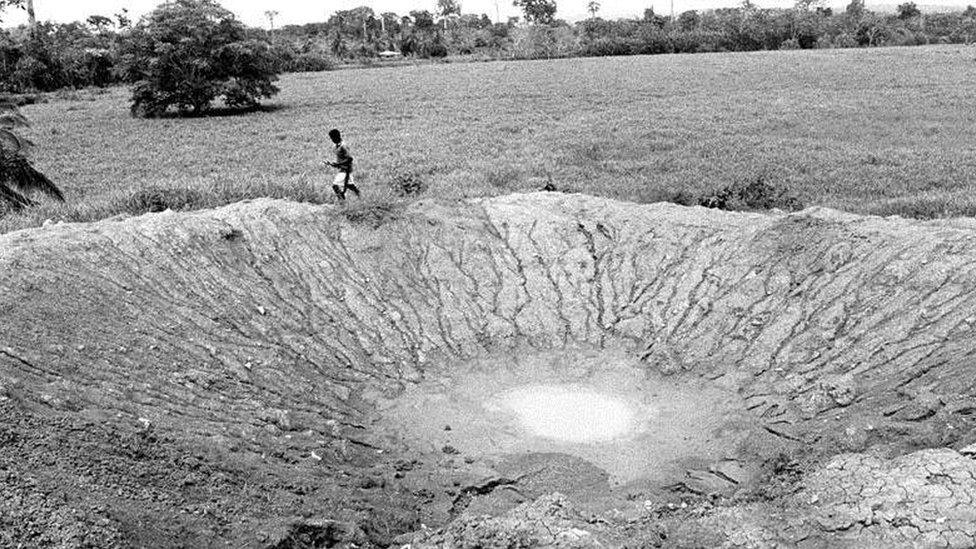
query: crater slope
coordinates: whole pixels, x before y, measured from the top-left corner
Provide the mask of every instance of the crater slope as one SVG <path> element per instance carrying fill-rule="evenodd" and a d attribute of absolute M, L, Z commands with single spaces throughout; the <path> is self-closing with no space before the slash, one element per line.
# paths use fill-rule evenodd
<path fill-rule="evenodd" d="M 637 205 L 575 195 L 541 193 L 451 204 L 423 200 L 378 229 L 353 222 L 335 208 L 261 199 L 206 212 L 157 214 L 85 225 L 58 225 L 0 236 L 0 479 L 0 546 L 253 546 L 257 547 L 535 545 L 764 546 L 969 546 L 976 543 L 976 365 L 976 222 L 923 222 L 859 217 L 816 208 L 792 215 L 730 213 L 663 204 Z M 604 398 L 615 415 L 605 436 L 555 437 L 510 406 L 513 393 L 526 402 L 539 394 Z"/>

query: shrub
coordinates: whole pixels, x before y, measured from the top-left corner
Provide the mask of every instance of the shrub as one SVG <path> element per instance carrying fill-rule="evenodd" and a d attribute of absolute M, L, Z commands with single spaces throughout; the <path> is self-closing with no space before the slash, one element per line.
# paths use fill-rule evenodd
<path fill-rule="evenodd" d="M 584 56 L 608 56 L 631 55 L 640 51 L 640 44 L 635 44 L 629 39 L 618 37 L 599 37 L 583 45 L 580 54 Z"/>
<path fill-rule="evenodd" d="M 318 72 L 332 70 L 335 68 L 335 63 L 332 58 L 321 54 L 309 53 L 301 53 L 283 64 L 283 72 Z"/>
<path fill-rule="evenodd" d="M 60 64 L 45 41 L 40 38 L 32 38 L 23 47 L 22 54 L 14 66 L 11 79 L 14 89 L 25 90 L 52 91 L 65 86 L 67 82 Z"/>
<path fill-rule="evenodd" d="M 510 165 L 502 165 L 490 168 L 485 174 L 487 184 L 493 188 L 500 189 L 510 189 L 516 187 L 522 178 L 522 173 L 518 167 Z"/>
<path fill-rule="evenodd" d="M 727 210 L 764 210 L 776 208 L 792 211 L 803 209 L 803 204 L 792 194 L 767 182 L 766 177 L 762 175 L 745 184 L 734 184 L 700 197 L 698 201 L 699 205 L 711 208 Z"/>
<path fill-rule="evenodd" d="M 796 38 L 791 38 L 784 41 L 780 44 L 780 50 L 796 50 L 801 48 L 800 43 Z"/>
<path fill-rule="evenodd" d="M 843 33 L 836 36 L 833 40 L 833 46 L 836 48 L 854 48 L 858 46 L 858 43 L 854 35 L 847 33 Z"/>
<path fill-rule="evenodd" d="M 924 43 L 924 40 L 920 41 L 914 33 L 907 29 L 900 28 L 894 30 L 885 40 L 883 43 L 886 46 L 912 46 Z"/>
<path fill-rule="evenodd" d="M 385 224 L 399 219 L 402 214 L 402 206 L 396 201 L 383 197 L 374 198 L 370 197 L 348 203 L 341 208 L 340 213 L 351 223 L 365 226 L 375 229 Z"/>
<path fill-rule="evenodd" d="M 575 35 L 570 28 L 562 26 L 533 25 L 532 26 L 516 28 L 512 33 L 512 53 L 514 57 L 522 59 L 534 59 L 560 57 L 565 57 L 578 54 L 579 50 Z"/>
<path fill-rule="evenodd" d="M 192 112 L 198 114 L 210 108 L 213 101 L 219 97 L 230 107 L 255 107 L 260 99 L 270 97 L 279 91 L 272 83 L 277 78 L 278 62 L 267 41 L 248 38 L 245 26 L 213 0 L 176 0 L 162 5 L 137 24 L 123 48 L 122 71 L 129 81 L 133 81 L 132 114 L 139 116 L 156 117 L 164 114 L 172 106 L 182 113 Z"/>
<path fill-rule="evenodd" d="M 389 184 L 394 194 L 401 197 L 412 196 L 420 194 L 427 190 L 428 184 L 423 172 L 415 168 L 411 168 L 401 164 L 399 164 L 393 168 Z"/>

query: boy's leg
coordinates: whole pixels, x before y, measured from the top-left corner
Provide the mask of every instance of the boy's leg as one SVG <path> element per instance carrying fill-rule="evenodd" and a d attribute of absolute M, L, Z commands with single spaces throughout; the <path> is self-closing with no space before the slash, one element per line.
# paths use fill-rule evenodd
<path fill-rule="evenodd" d="M 361 194 L 357 186 L 354 184 L 352 174 L 347 172 L 345 180 L 345 190 L 351 190 L 355 194 L 357 198 L 361 196 Z"/>
<path fill-rule="evenodd" d="M 332 187 L 339 201 L 345 201 L 345 179 L 344 174 L 340 173 L 335 176 Z"/>

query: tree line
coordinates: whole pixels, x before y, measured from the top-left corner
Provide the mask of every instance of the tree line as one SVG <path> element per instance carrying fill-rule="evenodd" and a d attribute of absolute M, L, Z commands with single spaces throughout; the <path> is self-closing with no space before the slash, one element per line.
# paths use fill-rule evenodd
<path fill-rule="evenodd" d="M 416 58 L 468 57 L 478 59 L 524 59 L 560 57 L 821 48 L 843 48 L 942 43 L 970 43 L 976 41 L 976 7 L 953 13 L 922 14 L 913 2 L 899 5 L 896 13 L 884 14 L 867 10 L 863 0 L 854 0 L 841 12 L 820 6 L 816 0 L 798 0 L 792 9 L 763 9 L 747 0 L 735 8 L 683 12 L 672 19 L 647 8 L 641 18 L 608 20 L 599 17 L 600 3 L 589 1 L 589 18 L 572 24 L 557 18 L 557 6 L 554 0 L 516 0 L 524 15 L 494 22 L 488 15 L 463 14 L 456 0 L 439 0 L 437 12 L 414 10 L 406 14 L 378 13 L 367 7 L 338 11 L 324 22 L 274 27 L 275 11 L 266 12 L 271 29 L 241 27 L 239 39 L 255 48 L 259 42 L 267 45 L 267 52 L 261 51 L 261 63 L 274 65 L 275 72 L 320 71 L 345 63 L 370 64 L 384 56 L 395 55 Z M 0 32 L 0 92 L 48 91 L 68 87 L 106 86 L 117 83 L 134 83 L 138 76 L 127 69 L 146 40 L 140 32 L 147 18 L 134 22 L 125 11 L 112 15 L 93 15 L 85 21 L 66 23 L 36 23 Z M 25 7 L 26 0 L 0 0 L 0 17 L 5 6 Z M 173 0 L 174 5 L 194 0 Z"/>

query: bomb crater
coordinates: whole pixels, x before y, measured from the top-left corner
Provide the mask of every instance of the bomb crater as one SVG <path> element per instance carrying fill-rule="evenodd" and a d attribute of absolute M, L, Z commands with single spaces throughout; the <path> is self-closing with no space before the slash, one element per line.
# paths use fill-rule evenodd
<path fill-rule="evenodd" d="M 976 394 L 971 368 L 976 351 L 976 224 L 969 221 L 925 222 L 859 217 L 817 208 L 792 215 L 728 213 L 661 204 L 639 205 L 555 192 L 448 204 L 423 200 L 379 228 L 353 223 L 333 208 L 265 199 L 195 213 L 163 213 L 84 225 L 65 224 L 0 236 L 0 468 L 8 478 L 0 489 L 0 544 L 78 543 L 75 532 L 100 547 L 244 544 L 287 548 L 309 538 L 356 546 L 451 546 L 519 539 L 612 546 L 665 537 L 676 546 L 735 544 L 757 546 L 806 540 L 816 545 L 965 546 L 976 543 L 976 517 L 972 517 Z"/>

